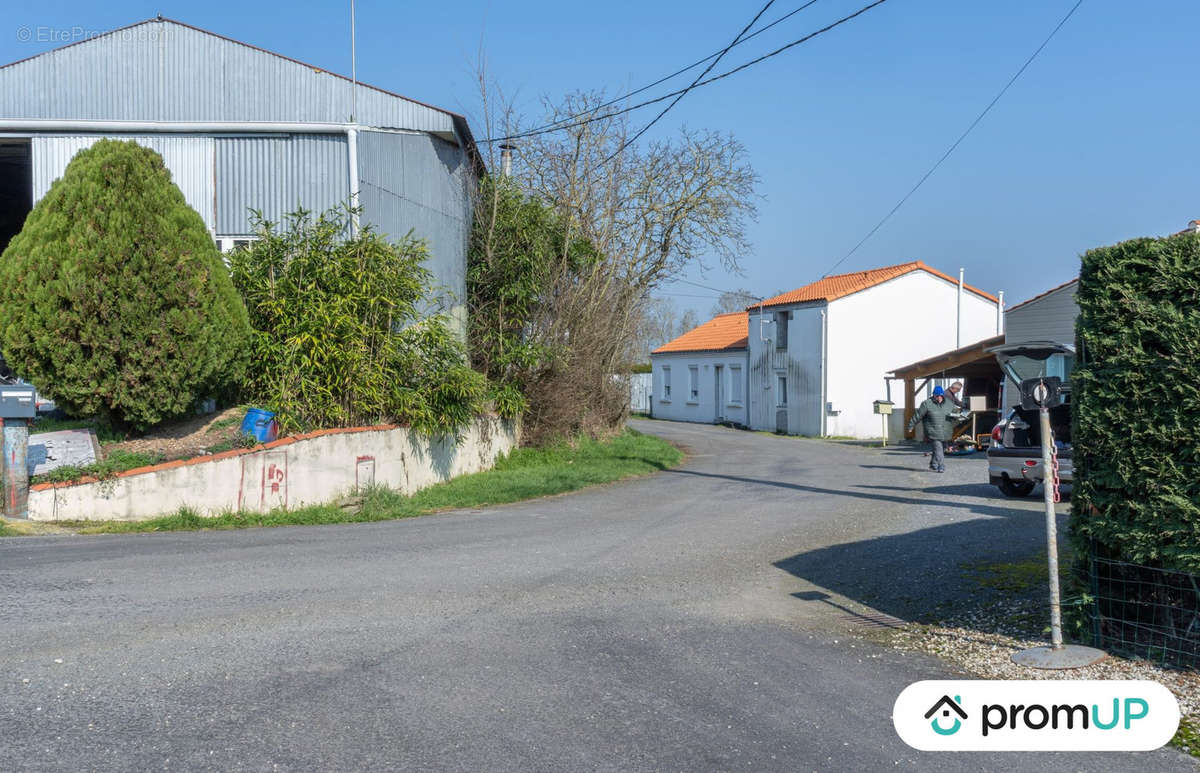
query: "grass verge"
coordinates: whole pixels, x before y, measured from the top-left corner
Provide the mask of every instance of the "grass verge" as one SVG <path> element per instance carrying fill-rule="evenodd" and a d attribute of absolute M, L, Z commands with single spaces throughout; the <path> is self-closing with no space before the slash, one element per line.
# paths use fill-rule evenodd
<path fill-rule="evenodd" d="M 145 532 L 205 529 L 228 529 L 269 526 L 326 524 L 388 520 L 417 516 L 447 510 L 502 504 L 572 491 L 589 486 L 648 474 L 678 465 L 684 456 L 677 448 L 657 438 L 629 430 L 605 442 L 586 439 L 540 448 L 521 448 L 500 459 L 492 470 L 461 477 L 406 496 L 384 488 L 373 489 L 350 506 L 325 505 L 263 513 L 228 513 L 210 518 L 186 509 L 169 516 L 140 522 L 66 522 L 58 524 L 83 534 Z"/>

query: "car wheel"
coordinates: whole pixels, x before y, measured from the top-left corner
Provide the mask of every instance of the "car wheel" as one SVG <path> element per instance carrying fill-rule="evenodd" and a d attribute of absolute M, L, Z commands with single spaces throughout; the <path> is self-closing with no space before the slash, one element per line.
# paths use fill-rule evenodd
<path fill-rule="evenodd" d="M 1032 493 L 1035 487 L 1035 483 L 1031 481 L 1014 481 L 1005 475 L 997 485 L 999 489 L 1005 496 L 1012 497 L 1027 497 Z"/>

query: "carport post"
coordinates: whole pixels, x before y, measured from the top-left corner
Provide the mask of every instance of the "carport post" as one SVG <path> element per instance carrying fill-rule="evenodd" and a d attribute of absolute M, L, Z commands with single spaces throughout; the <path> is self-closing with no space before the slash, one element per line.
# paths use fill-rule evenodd
<path fill-rule="evenodd" d="M 910 438 L 914 437 L 914 433 L 908 430 L 908 426 L 915 412 L 915 395 L 916 391 L 914 382 L 914 378 L 906 377 L 904 381 L 905 396 L 904 421 L 905 428 L 904 433 L 904 438 Z"/>

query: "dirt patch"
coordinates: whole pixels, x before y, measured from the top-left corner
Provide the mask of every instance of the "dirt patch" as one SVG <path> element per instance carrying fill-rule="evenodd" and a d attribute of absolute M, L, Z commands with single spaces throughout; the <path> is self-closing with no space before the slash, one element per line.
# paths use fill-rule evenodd
<path fill-rule="evenodd" d="M 214 449 L 225 450 L 224 446 L 235 447 L 240 434 L 240 425 L 246 411 L 245 407 L 235 407 L 211 414 L 165 424 L 152 430 L 142 437 L 104 445 L 103 450 L 106 456 L 118 451 L 161 456 L 165 461 L 196 457 Z"/>

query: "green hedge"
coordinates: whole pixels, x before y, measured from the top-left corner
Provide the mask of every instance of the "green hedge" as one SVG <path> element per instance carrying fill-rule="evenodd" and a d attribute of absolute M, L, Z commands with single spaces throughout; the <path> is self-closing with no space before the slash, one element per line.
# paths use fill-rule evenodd
<path fill-rule="evenodd" d="M 1077 326 L 1078 366 L 1072 374 L 1075 482 L 1072 511 L 1072 534 L 1082 547 L 1093 539 L 1098 550 L 1131 562 L 1200 571 L 1200 235 L 1188 234 L 1159 239 L 1143 238 L 1092 250 L 1083 256 L 1077 299 L 1080 311 Z"/>

